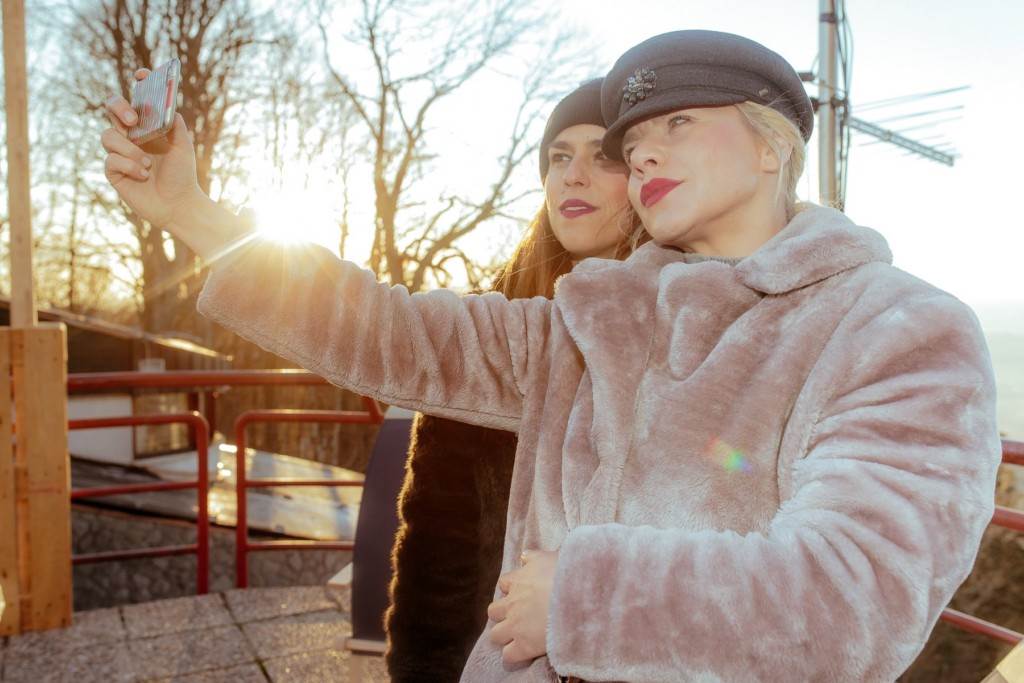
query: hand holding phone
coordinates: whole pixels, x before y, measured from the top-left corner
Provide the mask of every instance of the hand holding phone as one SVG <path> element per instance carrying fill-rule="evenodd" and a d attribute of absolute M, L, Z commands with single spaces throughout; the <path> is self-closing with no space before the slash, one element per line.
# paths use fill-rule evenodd
<path fill-rule="evenodd" d="M 177 96 L 180 79 L 180 60 L 173 58 L 148 74 L 144 80 L 136 82 L 133 89 L 131 105 L 139 117 L 139 124 L 128 130 L 128 136 L 131 141 L 140 147 L 154 140 L 166 136 L 173 127 L 176 110 Z"/>
<path fill-rule="evenodd" d="M 145 69 L 136 70 L 135 75 L 140 87 L 134 91 L 131 103 L 120 95 L 114 95 L 106 101 L 106 111 L 112 126 L 102 133 L 101 142 L 108 154 L 105 165 L 106 176 L 123 200 L 136 215 L 158 227 L 165 228 L 177 218 L 188 212 L 188 207 L 206 197 L 198 185 L 195 152 L 190 134 L 181 114 L 173 111 L 174 97 L 168 98 L 167 89 L 176 94 L 181 68 L 173 61 L 157 69 L 169 75 L 153 77 L 155 73 Z M 153 97 L 154 90 L 142 86 L 147 83 L 159 84 L 161 95 Z M 139 140 L 148 141 L 143 147 L 138 144 Z M 169 102 L 172 108 L 168 110 L 164 105 Z"/>

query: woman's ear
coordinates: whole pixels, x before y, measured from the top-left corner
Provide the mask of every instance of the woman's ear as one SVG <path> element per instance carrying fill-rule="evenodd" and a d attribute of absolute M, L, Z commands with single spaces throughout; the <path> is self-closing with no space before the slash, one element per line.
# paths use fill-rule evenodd
<path fill-rule="evenodd" d="M 792 151 L 789 145 L 776 138 L 771 145 L 767 140 L 761 140 L 760 149 L 760 170 L 765 173 L 772 174 L 776 174 L 780 173 L 782 168 L 788 161 Z"/>

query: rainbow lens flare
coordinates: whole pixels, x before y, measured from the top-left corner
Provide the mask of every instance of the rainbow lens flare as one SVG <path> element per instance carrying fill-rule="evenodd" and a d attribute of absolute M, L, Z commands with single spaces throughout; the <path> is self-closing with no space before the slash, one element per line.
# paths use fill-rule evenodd
<path fill-rule="evenodd" d="M 733 472 L 737 471 L 747 473 L 753 471 L 753 465 L 749 459 L 740 451 L 736 449 L 718 437 L 714 437 L 710 442 L 708 448 L 708 452 L 711 457 L 722 465 L 723 469 L 729 472 Z"/>

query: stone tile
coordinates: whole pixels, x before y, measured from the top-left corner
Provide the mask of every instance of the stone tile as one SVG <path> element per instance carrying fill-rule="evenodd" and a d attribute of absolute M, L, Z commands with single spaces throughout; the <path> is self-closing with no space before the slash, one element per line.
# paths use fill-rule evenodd
<path fill-rule="evenodd" d="M 142 679 L 165 678 L 211 670 L 222 669 L 253 662 L 254 658 L 251 649 L 237 626 L 232 626 L 170 634 L 152 638 L 129 640 L 128 646 Z"/>
<path fill-rule="evenodd" d="M 264 666 L 268 675 L 273 683 L 306 683 L 310 681 L 336 681 L 340 683 L 348 681 L 358 667 L 362 666 L 362 683 L 390 683 L 383 657 L 365 657 L 353 656 L 348 651 L 327 650 L 298 654 L 264 661 Z"/>
<path fill-rule="evenodd" d="M 304 613 L 334 609 L 338 609 L 338 602 L 331 597 L 332 591 L 323 586 L 305 586 L 303 587 L 238 589 L 224 592 L 227 605 L 236 622 L 240 624 L 260 620 Z"/>
<path fill-rule="evenodd" d="M 35 658 L 53 658 L 83 647 L 100 643 L 122 641 L 127 637 L 118 608 L 113 608 L 72 613 L 72 625 L 66 628 L 29 632 L 9 637 L 6 650 L 10 659 Z"/>
<path fill-rule="evenodd" d="M 315 652 L 308 652 L 264 661 L 264 666 L 272 683 L 306 683 L 312 681 L 347 681 L 349 676 L 349 655 L 348 651 L 332 650 L 323 650 Z"/>
<path fill-rule="evenodd" d="M 347 614 L 351 613 L 351 590 L 350 586 L 326 585 L 326 591 L 329 597 L 338 605 L 339 609 Z"/>
<path fill-rule="evenodd" d="M 377 656 L 373 657 L 363 657 L 364 661 L 364 680 L 370 683 L 390 683 L 390 678 L 387 672 L 386 664 L 383 656 Z"/>
<path fill-rule="evenodd" d="M 258 658 L 262 660 L 293 654 L 328 649 L 342 650 L 347 637 L 351 635 L 351 624 L 346 616 L 335 610 L 330 610 L 242 624 L 242 629 L 257 653 Z"/>
<path fill-rule="evenodd" d="M 183 597 L 122 606 L 122 610 L 128 638 L 134 639 L 192 630 L 204 629 L 233 624 L 232 620 L 219 593 L 206 595 Z"/>
<path fill-rule="evenodd" d="M 133 683 L 139 679 L 126 641 L 106 643 L 98 643 L 60 652 L 47 651 L 43 656 L 21 653 L 13 656 L 10 652 L 4 663 L 4 683 Z"/>
<path fill-rule="evenodd" d="M 253 663 L 234 667 L 169 678 L 159 679 L 153 683 L 266 683 L 267 679 L 263 672 L 257 664 Z"/>

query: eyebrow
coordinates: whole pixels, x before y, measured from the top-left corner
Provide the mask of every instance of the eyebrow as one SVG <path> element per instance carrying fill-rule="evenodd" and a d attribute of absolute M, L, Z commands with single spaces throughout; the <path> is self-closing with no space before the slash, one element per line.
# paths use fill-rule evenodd
<path fill-rule="evenodd" d="M 571 151 L 574 149 L 574 146 L 564 141 L 556 140 L 549 145 L 549 148 Z M 601 147 L 601 139 L 591 140 L 586 143 L 586 146 L 591 147 Z"/>

